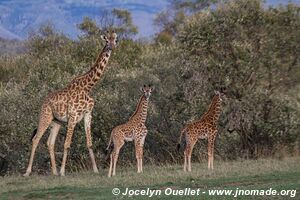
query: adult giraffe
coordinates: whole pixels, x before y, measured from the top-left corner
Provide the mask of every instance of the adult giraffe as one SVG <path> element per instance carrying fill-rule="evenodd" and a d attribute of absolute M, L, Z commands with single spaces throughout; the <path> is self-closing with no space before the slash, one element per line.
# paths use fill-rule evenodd
<path fill-rule="evenodd" d="M 65 168 L 68 151 L 70 147 L 72 137 L 75 126 L 83 117 L 84 119 L 87 145 L 92 163 L 94 172 L 98 174 L 98 169 L 96 165 L 94 154 L 92 149 L 91 126 L 91 113 L 94 106 L 94 100 L 89 95 L 91 90 L 99 80 L 103 73 L 106 67 L 112 51 L 117 46 L 117 34 L 114 32 L 109 32 L 101 37 L 105 42 L 105 46 L 99 55 L 95 63 L 88 72 L 73 79 L 70 84 L 65 87 L 64 89 L 53 92 L 48 95 L 43 102 L 40 113 L 38 126 L 32 138 L 32 148 L 28 167 L 24 176 L 29 176 L 32 169 L 32 165 L 36 149 L 41 138 L 51 123 L 52 127 L 47 143 L 51 159 L 52 174 L 58 175 L 56 167 L 54 148 L 56 137 L 61 126 L 60 122 L 67 122 L 67 133 L 64 145 L 64 151 L 60 173 L 61 177 L 65 175 Z"/>

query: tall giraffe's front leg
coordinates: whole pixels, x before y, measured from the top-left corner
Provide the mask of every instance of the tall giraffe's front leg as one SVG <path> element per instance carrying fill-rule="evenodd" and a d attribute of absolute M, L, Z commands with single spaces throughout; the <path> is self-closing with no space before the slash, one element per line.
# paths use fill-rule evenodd
<path fill-rule="evenodd" d="M 58 175 L 56 166 L 55 153 L 54 151 L 56 138 L 60 129 L 61 125 L 53 122 L 50 134 L 48 138 L 47 145 L 48 147 L 51 160 L 51 166 L 53 175 Z"/>
<path fill-rule="evenodd" d="M 36 135 L 33 137 L 32 142 L 32 148 L 29 163 L 26 172 L 23 176 L 29 176 L 31 172 L 32 168 L 32 166 L 36 149 L 41 138 L 50 124 L 53 119 L 53 117 L 50 106 L 44 105 L 43 104 L 40 115 L 39 123 Z"/>
<path fill-rule="evenodd" d="M 68 151 L 70 147 L 73 133 L 76 123 L 77 119 L 74 115 L 70 115 L 68 123 L 67 133 L 64 145 L 64 152 L 62 162 L 60 173 L 61 176 L 65 176 L 65 168 L 66 162 Z"/>
<path fill-rule="evenodd" d="M 84 117 L 85 127 L 86 136 L 88 151 L 89 149 L 89 153 L 91 160 L 93 168 L 93 171 L 96 173 L 98 173 L 98 169 L 95 161 L 95 158 L 92 147 L 92 143 L 91 128 L 91 121 L 92 115 L 91 117 L 91 112 L 87 113 L 86 113 Z"/>

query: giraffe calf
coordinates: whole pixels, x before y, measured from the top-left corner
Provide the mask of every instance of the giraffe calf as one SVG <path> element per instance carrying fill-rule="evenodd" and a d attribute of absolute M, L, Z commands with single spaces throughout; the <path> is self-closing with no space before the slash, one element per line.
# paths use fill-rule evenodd
<path fill-rule="evenodd" d="M 109 143 L 107 149 L 110 155 L 110 166 L 109 170 L 108 177 L 114 176 L 116 173 L 116 166 L 120 150 L 126 141 L 134 141 L 135 145 L 136 156 L 137 162 L 137 172 L 140 173 L 143 171 L 143 166 L 142 162 L 143 158 L 143 148 L 145 139 L 148 131 L 145 125 L 146 117 L 147 117 L 147 113 L 149 98 L 154 88 L 150 86 L 151 85 L 147 86 L 143 85 L 145 86 L 140 88 L 141 92 L 143 93 L 138 103 L 136 110 L 132 116 L 130 117 L 129 121 L 124 124 L 118 126 L 113 129 L 111 135 Z"/>
<path fill-rule="evenodd" d="M 225 95 L 225 90 L 223 87 L 220 91 L 216 91 L 211 103 L 206 113 L 200 119 L 193 122 L 189 123 L 182 129 L 177 149 L 178 147 L 178 151 L 182 145 L 184 149 L 184 171 L 191 171 L 191 157 L 194 146 L 199 139 L 208 139 L 208 169 L 213 169 L 214 151 L 214 143 L 216 138 L 217 132 L 217 122 L 221 112 L 221 103 Z"/>

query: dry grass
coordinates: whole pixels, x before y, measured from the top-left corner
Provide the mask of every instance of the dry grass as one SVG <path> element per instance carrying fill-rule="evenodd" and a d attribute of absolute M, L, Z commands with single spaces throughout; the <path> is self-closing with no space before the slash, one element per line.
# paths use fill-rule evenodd
<path fill-rule="evenodd" d="M 66 177 L 43 176 L 37 175 L 33 175 L 29 177 L 23 177 L 19 175 L 3 177 L 0 178 L 0 193 L 4 193 L 16 191 L 28 191 L 40 189 L 46 190 L 51 188 L 70 187 L 104 188 L 121 187 L 152 186 L 168 184 L 169 183 L 175 183 L 179 185 L 184 185 L 196 179 L 201 180 L 205 182 L 205 180 L 224 179 L 232 177 L 257 176 L 274 173 L 294 171 L 299 172 L 300 168 L 300 157 L 295 157 L 291 158 L 285 158 L 280 160 L 270 159 L 246 160 L 227 162 L 215 161 L 215 169 L 212 171 L 207 170 L 206 163 L 193 163 L 192 168 L 192 173 L 184 173 L 181 166 L 177 165 L 155 166 L 144 166 L 144 174 L 137 174 L 134 168 L 125 168 L 117 170 L 117 176 L 111 178 L 107 178 L 107 169 L 101 169 L 99 174 L 95 174 L 91 172 L 86 172 L 67 174 Z"/>

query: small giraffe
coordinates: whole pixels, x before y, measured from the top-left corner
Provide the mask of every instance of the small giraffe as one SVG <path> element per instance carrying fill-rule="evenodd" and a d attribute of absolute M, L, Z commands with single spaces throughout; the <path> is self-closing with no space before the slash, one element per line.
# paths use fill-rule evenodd
<path fill-rule="evenodd" d="M 216 138 L 217 132 L 217 122 L 221 112 L 221 103 L 225 97 L 225 91 L 223 87 L 220 91 L 216 91 L 208 110 L 202 117 L 201 119 L 187 124 L 182 130 L 177 148 L 179 150 L 181 145 L 183 145 L 184 151 L 184 171 L 191 171 L 191 157 L 193 148 L 198 139 L 208 139 L 208 169 L 213 169 L 214 149 L 214 143 Z"/>
<path fill-rule="evenodd" d="M 127 123 L 118 126 L 113 129 L 111 135 L 107 150 L 110 154 L 110 166 L 109 170 L 108 177 L 114 176 L 116 173 L 116 166 L 120 150 L 126 141 L 133 141 L 134 139 L 135 145 L 136 156 L 137 162 L 137 172 L 139 173 L 143 171 L 142 167 L 143 151 L 143 147 L 146 136 L 148 131 L 145 125 L 147 115 L 147 111 L 149 98 L 154 88 L 150 86 L 151 85 L 147 86 L 143 85 L 145 86 L 140 88 L 140 89 L 143 94 L 140 98 L 139 102 L 137 106 L 136 110 Z"/>
<path fill-rule="evenodd" d="M 65 175 L 65 167 L 68 151 L 70 147 L 72 137 L 75 126 L 83 117 L 84 119 L 86 136 L 87 140 L 87 145 L 92 163 L 94 172 L 98 173 L 94 155 L 92 148 L 91 127 L 91 120 L 92 116 L 91 113 L 94 106 L 94 101 L 89 94 L 91 90 L 101 77 L 111 55 L 112 50 L 117 46 L 117 34 L 114 32 L 108 32 L 107 34 L 100 37 L 105 41 L 105 45 L 98 57 L 95 63 L 88 72 L 73 79 L 69 85 L 63 89 L 50 93 L 43 102 L 40 113 L 38 127 L 35 131 L 32 137 L 32 149 L 28 167 L 24 176 L 29 176 L 32 169 L 32 165 L 36 149 L 41 138 L 51 123 L 52 128 L 47 143 L 51 159 L 52 174 L 57 175 L 57 173 L 54 150 L 55 141 L 58 133 L 61 126 L 61 122 L 67 122 L 67 133 L 64 145 L 64 153 L 60 173 L 61 177 Z"/>

